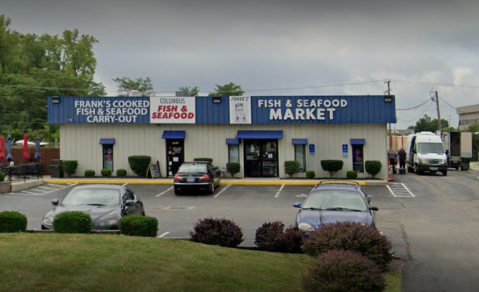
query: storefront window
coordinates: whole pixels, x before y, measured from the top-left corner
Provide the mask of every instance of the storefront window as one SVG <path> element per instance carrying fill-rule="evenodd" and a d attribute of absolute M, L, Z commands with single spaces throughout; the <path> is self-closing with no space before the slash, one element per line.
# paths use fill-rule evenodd
<path fill-rule="evenodd" d="M 239 145 L 231 144 L 229 145 L 228 146 L 228 161 L 231 163 L 240 163 L 239 158 Z"/>
<path fill-rule="evenodd" d="M 298 171 L 302 172 L 306 171 L 306 151 L 305 149 L 306 145 L 294 145 L 295 155 L 295 161 L 298 161 L 300 165 L 300 170 Z"/>
<path fill-rule="evenodd" d="M 103 144 L 103 169 L 110 169 L 113 173 L 113 144 Z"/>
<path fill-rule="evenodd" d="M 363 151 L 363 146 L 365 145 L 352 145 L 352 150 L 353 166 L 353 170 L 357 171 L 359 173 L 363 173 L 364 171 Z"/>

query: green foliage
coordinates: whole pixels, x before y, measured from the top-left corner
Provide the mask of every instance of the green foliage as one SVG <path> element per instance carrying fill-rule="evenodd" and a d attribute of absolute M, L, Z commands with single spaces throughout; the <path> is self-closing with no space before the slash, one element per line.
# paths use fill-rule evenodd
<path fill-rule="evenodd" d="M 285 227 L 283 223 L 279 221 L 273 222 L 266 222 L 260 227 L 256 230 L 255 243 L 261 250 L 279 252 L 300 253 L 303 240 L 304 236 L 304 232 L 295 227 L 289 227 L 285 232 L 284 227 Z"/>
<path fill-rule="evenodd" d="M 134 215 L 130 215 L 121 218 L 119 225 L 120 230 L 121 234 L 132 236 L 156 237 L 158 230 L 158 220 L 154 217 Z"/>
<path fill-rule="evenodd" d="M 321 163 L 322 169 L 329 172 L 331 178 L 339 171 L 343 168 L 343 161 L 341 160 L 322 160 Z"/>
<path fill-rule="evenodd" d="M 76 170 L 78 166 L 78 161 L 74 160 L 69 160 L 71 161 L 65 160 L 67 161 L 63 161 L 63 167 L 64 171 L 67 175 L 69 177 L 75 174 Z"/>
<path fill-rule="evenodd" d="M 55 232 L 60 233 L 90 233 L 92 228 L 92 220 L 90 215 L 79 211 L 69 211 L 71 212 L 66 212 L 56 215 L 53 221 L 53 228 Z"/>
<path fill-rule="evenodd" d="M 212 163 L 213 162 L 213 158 L 203 158 L 199 157 L 201 158 L 196 158 L 192 159 L 195 161 L 202 162 L 208 162 Z"/>
<path fill-rule="evenodd" d="M 199 94 L 199 90 L 200 91 L 198 86 L 196 86 L 192 88 L 190 87 L 179 87 L 179 91 L 183 92 L 185 96 L 197 96 Z"/>
<path fill-rule="evenodd" d="M 154 88 L 151 79 L 148 77 L 144 79 L 142 78 L 138 78 L 134 80 L 126 77 L 119 77 L 112 80 L 117 82 L 119 96 L 127 96 L 130 91 L 135 90 L 139 92 L 143 96 L 150 96 L 154 94 Z"/>
<path fill-rule="evenodd" d="M 314 171 L 310 170 L 308 171 L 306 171 L 306 178 L 311 179 L 315 178 L 316 175 Z"/>
<path fill-rule="evenodd" d="M 2 211 L 4 212 L 0 212 L 0 233 L 5 233 L 18 232 L 25 231 L 27 227 L 27 217 L 24 215 L 18 212 L 14 211 Z"/>
<path fill-rule="evenodd" d="M 289 175 L 289 177 L 293 177 L 291 176 L 299 172 L 300 168 L 300 163 L 297 161 L 285 161 L 284 165 L 285 167 L 285 173 Z"/>
<path fill-rule="evenodd" d="M 332 250 L 320 255 L 315 259 L 310 267 L 308 272 L 303 279 L 303 288 L 308 292 L 314 292 L 318 291 L 325 292 L 350 291 L 361 292 L 380 292 L 385 290 L 386 286 L 384 276 L 375 264 L 357 252 L 342 250 Z"/>
<path fill-rule="evenodd" d="M 374 160 L 370 160 L 372 161 L 366 161 L 365 164 L 365 168 L 366 172 L 374 177 L 381 171 L 382 165 L 380 161 Z"/>
<path fill-rule="evenodd" d="M 240 164 L 238 163 L 230 162 L 232 163 L 227 163 L 226 166 L 227 172 L 232 176 L 230 177 L 234 177 L 234 175 L 240 172 Z"/>
<path fill-rule="evenodd" d="M 324 253 L 330 250 L 349 250 L 358 252 L 374 262 L 384 271 L 387 269 L 387 265 L 391 262 L 392 258 L 391 251 L 392 245 L 388 238 L 375 229 L 360 223 L 348 222 L 338 222 L 333 224 L 327 224 L 315 231 L 311 232 L 309 237 L 304 241 L 303 249 L 308 255 L 315 256 Z"/>
<path fill-rule="evenodd" d="M 93 170 L 85 170 L 84 175 L 86 177 L 94 177 L 95 175 L 95 171 Z"/>
<path fill-rule="evenodd" d="M 150 156 L 142 155 L 137 155 L 133 156 L 129 156 L 128 159 L 130 167 L 134 173 L 138 175 L 140 177 L 146 177 L 148 167 L 149 167 L 151 161 L 151 157 Z"/>
<path fill-rule="evenodd" d="M 124 169 L 118 169 L 116 172 L 117 177 L 126 177 L 127 173 L 128 172 Z"/>
<path fill-rule="evenodd" d="M 209 96 L 215 97 L 232 96 L 240 96 L 244 94 L 244 90 L 240 87 L 242 86 L 236 84 L 232 82 L 229 83 L 224 85 L 220 85 L 216 84 L 216 86 L 215 91 L 210 93 Z"/>
<path fill-rule="evenodd" d="M 358 175 L 359 174 L 355 171 L 348 171 L 347 174 L 347 179 L 357 179 Z"/>
<path fill-rule="evenodd" d="M 3 182 L 5 179 L 5 175 L 1 170 L 0 172 L 0 182 Z"/>
<path fill-rule="evenodd" d="M 436 133 L 439 129 L 439 124 L 437 119 L 433 120 L 430 116 L 426 115 L 424 115 L 424 117 L 419 119 L 416 124 L 414 128 L 415 133 L 417 133 L 423 131 L 430 131 Z M 449 123 L 446 119 L 441 119 L 442 129 L 448 129 L 449 127 Z"/>
<path fill-rule="evenodd" d="M 102 169 L 101 171 L 101 175 L 104 177 L 110 177 L 112 175 L 112 171 L 109 169 Z"/>
<path fill-rule="evenodd" d="M 243 234 L 242 229 L 237 224 L 230 220 L 223 218 L 219 219 L 219 218 L 206 218 L 198 221 L 194 226 L 194 230 L 190 232 L 191 241 L 211 245 L 217 245 L 225 247 L 237 247 L 243 240 Z"/>

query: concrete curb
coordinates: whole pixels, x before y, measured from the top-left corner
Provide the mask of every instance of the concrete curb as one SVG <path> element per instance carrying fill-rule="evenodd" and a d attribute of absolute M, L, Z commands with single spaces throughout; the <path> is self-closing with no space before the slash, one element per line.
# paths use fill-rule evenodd
<path fill-rule="evenodd" d="M 362 186 L 371 185 L 369 186 L 378 185 L 386 185 L 389 183 L 384 180 L 358 181 L 326 180 L 244 180 L 240 179 L 236 180 L 232 179 L 221 179 L 221 185 L 298 185 L 313 186 L 319 184 L 320 182 L 335 183 L 343 183 L 347 182 L 351 183 L 355 182 Z M 166 179 L 162 180 L 156 180 L 152 179 L 148 180 L 138 179 L 48 179 L 43 182 L 51 184 L 139 184 L 162 185 L 173 185 L 173 180 Z"/>
<path fill-rule="evenodd" d="M 42 185 L 45 182 L 42 180 L 31 180 L 33 181 L 20 182 L 12 183 L 11 188 L 11 192 L 17 192 L 25 190 L 38 186 Z"/>

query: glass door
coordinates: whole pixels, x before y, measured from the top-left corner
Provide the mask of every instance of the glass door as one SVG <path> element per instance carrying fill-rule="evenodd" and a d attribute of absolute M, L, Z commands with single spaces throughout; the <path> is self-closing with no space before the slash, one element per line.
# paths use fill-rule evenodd
<path fill-rule="evenodd" d="M 174 176 L 177 172 L 179 168 L 184 161 L 184 140 L 182 139 L 175 140 L 169 139 L 166 140 L 167 158 L 167 176 L 169 177 Z"/>
<path fill-rule="evenodd" d="M 245 140 L 244 145 L 245 177 L 278 177 L 278 149 L 277 140 Z"/>

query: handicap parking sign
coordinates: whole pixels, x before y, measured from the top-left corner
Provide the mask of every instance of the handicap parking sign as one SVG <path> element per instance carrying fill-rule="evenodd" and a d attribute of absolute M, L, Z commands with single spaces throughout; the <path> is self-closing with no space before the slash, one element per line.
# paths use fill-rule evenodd
<path fill-rule="evenodd" d="M 342 151 L 343 153 L 347 153 L 348 151 L 348 145 L 347 144 L 343 144 L 342 147 Z"/>
<path fill-rule="evenodd" d="M 315 144 L 309 144 L 309 152 L 312 156 L 315 152 Z"/>

